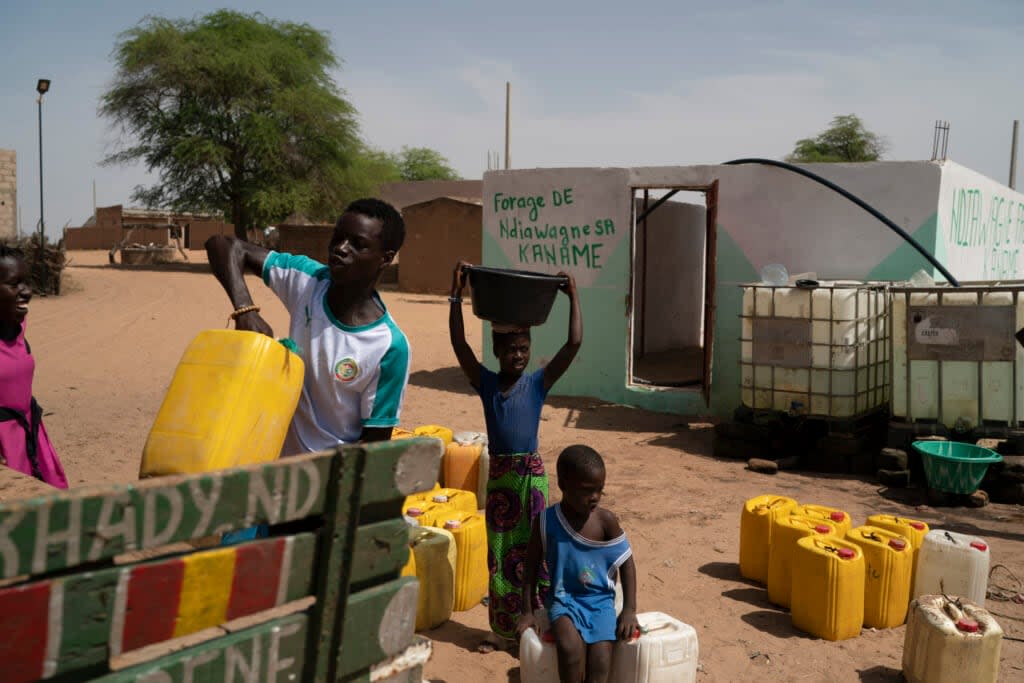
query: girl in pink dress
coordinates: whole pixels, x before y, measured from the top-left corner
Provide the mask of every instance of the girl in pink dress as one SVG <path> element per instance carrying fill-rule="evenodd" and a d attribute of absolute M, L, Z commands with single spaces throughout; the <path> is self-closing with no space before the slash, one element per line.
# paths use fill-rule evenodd
<path fill-rule="evenodd" d="M 21 251 L 0 243 L 0 463 L 58 488 L 67 489 L 67 481 L 61 464 L 42 423 L 42 410 L 32 396 L 32 384 L 35 362 L 25 338 L 25 320 L 31 295 L 28 266 Z"/>

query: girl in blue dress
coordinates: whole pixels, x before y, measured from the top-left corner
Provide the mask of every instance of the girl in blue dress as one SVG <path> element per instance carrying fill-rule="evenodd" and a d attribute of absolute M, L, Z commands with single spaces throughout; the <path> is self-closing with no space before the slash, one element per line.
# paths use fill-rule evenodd
<path fill-rule="evenodd" d="M 605 482 L 605 468 L 601 456 L 589 446 L 573 445 L 562 451 L 556 464 L 561 502 L 546 508 L 534 524 L 527 552 L 524 581 L 528 598 L 533 596 L 542 561 L 546 561 L 551 584 L 545 603 L 557 647 L 560 680 L 564 683 L 601 683 L 609 678 L 613 641 L 636 637 L 639 633 L 636 611 L 636 570 L 630 546 L 615 514 L 599 506 Z M 520 636 L 527 628 L 536 628 L 533 600 L 523 601 L 523 611 L 516 628 Z M 615 583 L 617 574 L 621 574 L 623 593 L 623 610 L 617 618 L 615 611 Z"/>
<path fill-rule="evenodd" d="M 548 481 L 538 447 L 538 431 L 542 408 L 549 390 L 570 366 L 582 343 L 582 318 L 574 280 L 569 275 L 561 289 L 569 298 L 570 310 L 567 340 L 547 365 L 532 372 L 526 371 L 531 355 L 530 329 L 493 324 L 493 345 L 500 371 L 494 372 L 480 363 L 465 339 L 461 296 L 467 277 L 466 263 L 461 262 L 454 268 L 449 321 L 451 343 L 461 368 L 481 399 L 487 429 L 490 465 L 485 506 L 488 544 L 489 589 L 488 598 L 489 621 L 492 633 L 478 648 L 483 653 L 497 648 L 510 649 L 515 645 L 516 624 L 523 607 L 523 565 L 533 522 L 547 505 Z M 543 575 L 538 583 L 536 597 L 542 597 L 546 586 Z"/>

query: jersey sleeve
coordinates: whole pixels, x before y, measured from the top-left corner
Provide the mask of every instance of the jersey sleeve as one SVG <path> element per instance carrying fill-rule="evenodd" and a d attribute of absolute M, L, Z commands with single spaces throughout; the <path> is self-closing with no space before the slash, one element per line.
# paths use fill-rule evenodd
<path fill-rule="evenodd" d="M 396 326 L 392 326 L 392 342 L 382 359 L 378 371 L 379 375 L 375 387 L 363 393 L 361 405 L 362 423 L 364 427 L 393 427 L 399 424 L 400 410 L 409 378 L 410 360 L 410 351 L 408 343 L 404 335 Z"/>
<path fill-rule="evenodd" d="M 265 283 L 290 311 L 295 306 L 310 283 L 327 278 L 330 270 L 324 265 L 306 256 L 271 251 L 266 256 L 263 267 L 262 276 Z"/>

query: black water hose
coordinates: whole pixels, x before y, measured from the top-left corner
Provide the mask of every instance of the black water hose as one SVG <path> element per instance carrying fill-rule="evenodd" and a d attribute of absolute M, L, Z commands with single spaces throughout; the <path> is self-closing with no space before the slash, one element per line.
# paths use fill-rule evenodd
<path fill-rule="evenodd" d="M 872 206 L 841 187 L 822 177 L 798 166 L 776 160 L 757 158 L 744 158 L 726 162 L 722 165 L 738 165 L 757 164 L 777 167 L 793 172 L 808 178 L 836 192 L 856 204 L 876 218 L 896 233 L 912 246 L 930 263 L 941 273 L 952 286 L 959 287 L 960 283 L 939 261 L 908 233 Z"/>

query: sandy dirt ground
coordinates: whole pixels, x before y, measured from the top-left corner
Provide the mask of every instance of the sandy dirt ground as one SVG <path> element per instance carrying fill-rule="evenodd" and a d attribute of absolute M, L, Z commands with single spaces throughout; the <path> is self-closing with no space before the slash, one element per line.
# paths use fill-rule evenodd
<path fill-rule="evenodd" d="M 544 410 L 539 439 L 555 497 L 554 461 L 560 449 L 575 442 L 597 446 L 609 463 L 605 505 L 618 514 L 633 544 L 639 575 L 638 609 L 664 611 L 694 626 L 699 636 L 701 671 L 697 679 L 704 683 L 742 681 L 899 681 L 904 629 L 865 630 L 859 638 L 837 643 L 811 638 L 793 629 L 787 612 L 768 604 L 764 589 L 740 579 L 737 567 L 739 516 L 743 500 L 761 493 L 774 492 L 847 510 L 858 524 L 869 514 L 883 512 L 918 517 L 938 527 L 976 534 L 989 540 L 993 558 L 1024 577 L 1024 509 L 996 504 L 983 509 L 935 509 L 925 506 L 922 491 L 884 492 L 874 481 L 790 472 L 770 477 L 746 471 L 743 464 L 710 457 L 711 422 L 646 412 L 584 399 L 553 397 Z M 132 269 L 106 266 L 106 252 L 74 252 L 63 297 L 33 299 L 27 333 L 38 361 L 34 392 L 47 413 L 46 423 L 73 485 L 135 480 L 146 434 L 184 347 L 201 329 L 224 327 L 231 308 L 200 254 L 192 251 L 193 264 Z M 447 303 L 444 298 L 385 291 L 385 301 L 414 348 L 412 376 L 402 415 L 403 427 L 437 422 L 459 430 L 485 430 L 479 403 L 458 370 L 447 339 Z M 486 609 L 480 605 L 427 634 L 434 642 L 434 653 L 425 673 L 434 682 L 519 681 L 518 661 L 508 653 L 477 654 L 475 647 L 487 631 Z M 1002 648 L 1001 681 L 1024 680 L 1024 606 L 1006 602 L 988 603 L 1007 633 Z M 254 297 L 278 334 L 287 330 L 285 311 L 256 277 L 251 280 Z M 469 324 L 470 340 L 480 350 L 480 328 Z M 549 355 L 553 350 L 535 349 L 535 356 Z"/>

